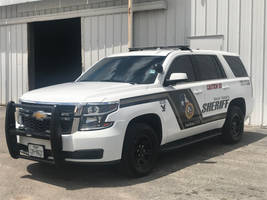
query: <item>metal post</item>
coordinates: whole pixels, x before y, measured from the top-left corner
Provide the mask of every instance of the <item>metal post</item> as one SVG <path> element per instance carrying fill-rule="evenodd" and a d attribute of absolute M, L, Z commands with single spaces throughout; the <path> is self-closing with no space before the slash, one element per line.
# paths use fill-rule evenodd
<path fill-rule="evenodd" d="M 128 0 L 128 48 L 132 48 L 133 46 L 133 9 L 132 11 L 133 5 L 133 0 Z"/>

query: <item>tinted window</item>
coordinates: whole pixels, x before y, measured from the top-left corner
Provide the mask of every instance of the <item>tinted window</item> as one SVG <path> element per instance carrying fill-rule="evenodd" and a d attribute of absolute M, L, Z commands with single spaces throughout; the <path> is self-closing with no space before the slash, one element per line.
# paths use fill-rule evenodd
<path fill-rule="evenodd" d="M 236 77 L 247 77 L 248 75 L 242 62 L 239 57 L 235 56 L 224 56 L 225 59 L 230 67 L 232 71 Z"/>
<path fill-rule="evenodd" d="M 190 57 L 191 56 L 180 56 L 176 58 L 171 65 L 169 70 L 166 76 L 166 79 L 169 79 L 172 72 L 173 73 L 186 73 L 189 81 L 195 81 L 195 75 L 192 64 Z"/>
<path fill-rule="evenodd" d="M 126 56 L 124 57 L 112 57 L 106 58 L 100 61 L 96 64 L 83 75 L 78 81 L 89 81 L 112 82 L 123 82 L 127 83 L 148 84 L 153 84 L 157 76 L 157 72 L 152 68 L 157 64 L 162 64 L 166 57 L 160 56 Z"/>
<path fill-rule="evenodd" d="M 226 76 L 220 63 L 216 56 L 210 55 L 196 55 L 194 56 L 196 63 L 198 75 L 198 79 L 201 80 L 206 80 L 221 79 L 226 77 Z"/>

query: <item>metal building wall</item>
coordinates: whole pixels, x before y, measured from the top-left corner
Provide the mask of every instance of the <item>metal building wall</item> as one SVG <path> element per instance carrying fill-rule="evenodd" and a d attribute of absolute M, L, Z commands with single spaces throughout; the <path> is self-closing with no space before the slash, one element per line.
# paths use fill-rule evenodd
<path fill-rule="evenodd" d="M 1 6 L 0 2 L 0 20 L 3 19 L 21 18 L 26 17 L 41 16 L 49 14 L 59 14 L 65 13 L 71 11 L 76 11 L 88 9 L 94 9 L 126 5 L 127 7 L 128 0 L 42 0 L 34 2 L 17 4 L 13 5 Z M 156 0 L 134 0 L 135 4 L 148 2 L 158 1 Z"/>
<path fill-rule="evenodd" d="M 27 23 L 37 21 L 60 19 L 71 17 L 81 17 L 82 39 L 82 48 L 83 70 L 88 68 L 98 60 L 105 56 L 115 53 L 123 52 L 127 51 L 127 0 L 46 0 L 29 3 L 4 6 L 0 6 L 0 95 L 0 104 L 5 104 L 11 99 L 17 101 L 22 94 L 28 90 L 28 70 L 27 35 Z M 162 0 L 135 0 L 137 10 L 160 9 L 164 9 L 164 4 Z M 110 14 L 105 14 L 106 11 Z M 151 1 L 152 9 L 150 5 Z"/>
<path fill-rule="evenodd" d="M 120 14 L 107 15 L 88 17 L 82 18 L 82 40 L 84 64 L 85 70 L 87 69 L 99 60 L 104 57 L 113 54 L 128 51 L 128 32 L 127 34 L 128 28 L 128 22 L 127 13 L 122 13 Z"/>
<path fill-rule="evenodd" d="M 167 2 L 168 8 L 164 10 L 160 10 L 141 12 L 134 13 L 134 47 L 155 46 L 178 45 L 183 45 L 188 43 L 187 39 L 190 34 L 190 26 L 191 18 L 190 14 L 191 10 L 191 0 L 166 0 Z"/>
<path fill-rule="evenodd" d="M 28 90 L 28 64 L 27 41 L 27 24 L 17 24 L 19 25 L 0 26 L 0 104 L 4 104 L 8 101 L 12 99 L 17 101 L 22 94 Z"/>
<path fill-rule="evenodd" d="M 191 0 L 192 5 L 191 8 L 191 36 L 216 35 L 224 34 L 224 49 L 227 51 L 234 52 L 240 54 L 252 79 L 255 101 L 254 111 L 249 122 L 250 125 L 258 125 L 267 126 L 267 92 L 266 88 L 267 68 L 266 64 L 267 52 L 266 50 L 267 46 L 267 28 L 266 24 L 267 20 L 266 9 L 267 4 L 266 0 Z"/>

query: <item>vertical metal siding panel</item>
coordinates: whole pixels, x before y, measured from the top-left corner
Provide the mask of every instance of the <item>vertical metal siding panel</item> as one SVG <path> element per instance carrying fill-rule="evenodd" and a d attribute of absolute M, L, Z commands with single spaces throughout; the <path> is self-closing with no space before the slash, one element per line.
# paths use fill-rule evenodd
<path fill-rule="evenodd" d="M 106 15 L 90 17 L 85 17 L 83 21 L 83 43 L 85 64 L 85 68 L 87 69 L 99 60 L 104 57 L 111 54 L 116 53 L 128 51 L 128 27 L 127 14 L 116 14 L 112 15 Z"/>
<path fill-rule="evenodd" d="M 1 70 L 1 100 L 1 104 L 5 104 L 7 100 L 6 99 L 6 92 L 7 88 L 6 81 L 7 77 L 6 76 L 6 65 L 7 67 L 6 58 L 7 53 L 6 50 L 6 27 L 4 26 L 2 27 L 0 27 L 0 32 L 1 36 L 0 37 L 0 48 L 1 64 L 0 62 Z"/>
<path fill-rule="evenodd" d="M 14 6 L 11 6 L 11 16 L 12 18 L 16 18 L 17 16 L 16 17 L 17 12 L 17 8 L 16 5 L 12 5 Z"/>
<path fill-rule="evenodd" d="M 264 11 L 265 15 L 265 24 L 264 22 L 265 28 L 264 26 L 265 33 L 264 38 L 265 36 L 264 53 L 265 53 L 264 58 L 264 63 L 263 68 L 264 66 L 264 72 L 263 74 L 264 80 L 262 88 L 263 94 L 263 121 L 262 125 L 265 127 L 267 127 L 267 92 L 265 88 L 265 87 L 267 84 L 266 77 L 267 79 L 267 2 L 265 1 Z"/>
<path fill-rule="evenodd" d="M 258 125 L 262 123 L 262 98 L 263 76 L 262 78 L 263 70 L 263 49 L 264 29 L 263 31 L 264 23 L 264 0 L 256 0 L 258 1 L 253 1 L 253 34 L 252 38 L 253 42 L 252 51 L 252 73 L 251 71 L 253 84 L 255 102 L 254 106 L 254 110 L 251 117 L 251 124 L 254 125 Z"/>
<path fill-rule="evenodd" d="M 156 13 L 152 11 L 148 11 L 148 29 L 149 31 L 148 36 L 149 34 L 148 41 L 148 45 L 151 46 L 155 46 L 157 42 L 157 30 L 156 17 Z"/>
<path fill-rule="evenodd" d="M 228 17 L 229 19 L 228 10 L 228 0 L 218 0 L 218 22 L 217 32 L 218 30 L 217 34 L 221 34 L 224 35 L 224 48 L 222 49 L 227 50 L 228 48 Z"/>
<path fill-rule="evenodd" d="M 196 0 L 196 35 L 198 36 L 202 36 L 206 34 L 206 1 L 200 0 Z"/>
<path fill-rule="evenodd" d="M 1 19 L 5 19 L 6 17 L 6 7 L 0 7 L 0 12 L 1 10 L 0 17 Z"/>
<path fill-rule="evenodd" d="M 166 39 L 167 45 L 174 45 L 174 44 L 176 40 L 176 33 L 175 35 L 176 29 L 176 1 L 174 0 L 169 0 L 168 3 L 168 8 L 166 16 L 166 20 L 167 25 L 166 32 Z"/>
<path fill-rule="evenodd" d="M 0 7 L 0 19 L 1 19 L 5 18 L 2 16 L 4 11 L 2 10 L 6 7 Z"/>
<path fill-rule="evenodd" d="M 12 101 L 18 102 L 18 98 L 22 95 L 22 93 L 28 91 L 28 72 L 27 35 L 27 24 L 18 24 L 16 25 L 12 25 L 4 26 L 0 27 L 0 64 L 1 72 L 0 76 L 1 80 L 0 87 L 1 91 L 0 102 L 2 104 L 6 104 L 10 100 L 14 100 Z"/>
<path fill-rule="evenodd" d="M 196 34 L 196 0 L 190 0 L 191 4 L 191 35 L 188 36 L 195 36 Z M 188 0 L 187 2 L 189 2 Z"/>
<path fill-rule="evenodd" d="M 6 60 L 6 86 L 7 84 L 6 93 L 7 97 L 6 98 L 7 101 L 11 100 L 11 76 L 10 78 L 11 71 L 10 66 L 9 66 L 11 62 L 10 44 L 10 26 L 4 26 L 5 33 L 6 35 L 5 40 L 6 38 L 5 42 Z"/>
<path fill-rule="evenodd" d="M 22 24 L 18 24 L 17 26 L 16 24 L 16 49 L 17 71 L 17 85 L 14 87 L 17 87 L 17 98 L 16 100 L 18 100 L 18 98 L 22 96 L 23 90 L 23 73 L 22 56 Z"/>
<path fill-rule="evenodd" d="M 2 30 L 0 25 L 0 105 L 4 103 L 2 103 L 3 101 L 3 85 L 2 87 L 3 83 L 3 71 L 2 73 L 3 69 L 1 68 L 3 68 L 2 63 L 2 50 L 3 52 L 2 47 L 2 36 L 3 38 L 2 34 Z M 1 7 L 0 9 L 1 11 Z"/>
<path fill-rule="evenodd" d="M 150 35 L 149 26 L 149 13 L 147 12 L 143 12 L 143 16 L 141 22 L 144 32 L 143 33 L 143 44 L 140 46 L 149 46 L 149 39 Z"/>
<path fill-rule="evenodd" d="M 121 34 L 122 36 L 121 29 L 121 19 L 120 15 L 114 15 L 114 53 L 118 53 L 121 52 Z"/>
<path fill-rule="evenodd" d="M 186 1 L 184 0 L 180 0 L 182 1 L 176 1 L 176 5 L 175 24 L 176 22 L 175 28 L 176 26 L 175 34 L 176 34 L 174 43 L 173 44 L 173 45 L 177 44 L 180 45 L 184 45 L 185 43 L 186 24 Z"/>
<path fill-rule="evenodd" d="M 251 10 L 252 4 L 252 0 L 243 0 L 239 3 L 241 3 L 241 8 L 240 13 L 241 11 L 240 26 L 240 55 L 243 62 L 246 67 L 248 73 L 250 74 L 251 54 L 251 14 L 252 14 Z"/>
<path fill-rule="evenodd" d="M 191 1 L 185 0 L 185 5 L 186 3 L 185 7 L 186 5 L 184 16 L 185 14 L 185 31 L 184 38 L 185 44 L 189 44 L 189 42 L 188 37 L 193 36 L 193 31 L 192 26 L 195 26 L 190 24 L 195 22 L 193 20 L 192 22 L 193 14 L 191 12 L 191 7 L 193 7 L 193 4 L 194 0 L 189 0 Z"/>
<path fill-rule="evenodd" d="M 11 18 L 12 17 L 11 6 L 7 6 L 6 9 L 6 16 L 7 18 Z"/>
<path fill-rule="evenodd" d="M 99 32 L 98 37 L 99 35 L 99 42 L 98 46 L 99 52 L 99 60 L 103 58 L 104 56 L 105 58 L 106 52 L 105 54 L 106 50 L 106 45 L 105 47 L 106 41 L 106 25 L 105 16 L 99 16 L 99 23 L 98 27 Z"/>
<path fill-rule="evenodd" d="M 12 98 L 12 76 L 11 78 L 12 72 L 12 62 L 11 45 L 11 26 L 7 26 L 6 28 L 7 34 L 6 46 L 7 58 L 7 63 L 6 67 L 7 71 L 7 81 L 8 79 L 7 86 L 8 87 L 7 94 L 7 99 L 9 102 Z"/>
<path fill-rule="evenodd" d="M 84 31 L 85 23 L 85 18 L 83 17 L 82 16 L 80 20 L 81 36 L 81 60 L 82 72 L 86 71 L 85 70 L 85 48 L 84 44 L 85 45 L 84 37 L 85 29 Z"/>
<path fill-rule="evenodd" d="M 239 22 L 240 22 L 239 18 L 240 14 L 239 15 L 240 9 L 240 0 L 237 0 L 233 1 L 229 1 L 229 24 L 228 37 L 228 49 L 230 52 L 239 53 Z"/>
<path fill-rule="evenodd" d="M 127 52 L 128 50 L 128 15 L 126 14 L 121 14 L 122 22 L 122 40 L 121 38 L 122 42 L 122 52 Z"/>
<path fill-rule="evenodd" d="M 134 45 L 132 46 L 137 47 L 141 46 L 139 45 L 141 38 L 139 35 L 141 35 L 141 31 L 139 21 L 140 23 L 140 13 L 134 13 L 133 28 L 133 34 L 134 42 L 133 40 Z"/>
<path fill-rule="evenodd" d="M 186 44 L 187 38 L 191 33 L 191 24 L 190 26 L 191 18 L 190 12 L 191 10 L 191 2 L 187 0 L 167 0 L 168 4 L 168 10 L 157 10 L 142 12 L 136 12 L 134 15 L 134 47 L 149 46 L 159 46 L 181 44 Z"/>
<path fill-rule="evenodd" d="M 138 46 L 141 47 L 148 46 L 148 25 L 147 16 L 145 12 L 140 12 L 138 19 L 138 27 L 136 31 L 138 32 L 137 38 L 138 42 Z"/>
<path fill-rule="evenodd" d="M 5 26 L 3 27 L 2 28 L 2 44 L 3 46 L 2 50 L 4 50 L 0 53 L 2 53 L 2 71 L 3 75 L 5 78 L 2 86 L 5 86 L 2 91 L 3 93 L 3 103 L 5 104 L 8 100 L 8 72 L 7 74 L 8 69 L 7 68 L 8 64 L 8 60 L 7 45 L 7 39 L 8 41 L 7 32 L 7 27 Z"/>
<path fill-rule="evenodd" d="M 113 23 L 114 19 L 113 21 L 113 15 L 108 15 L 106 16 L 107 26 L 107 30 L 106 41 L 107 55 L 109 55 L 113 54 L 113 38 L 114 36 L 113 37 L 114 30 Z"/>
<path fill-rule="evenodd" d="M 92 54 L 92 64 L 94 64 L 98 61 L 99 57 L 98 52 L 98 34 L 99 36 L 98 29 L 98 17 L 92 17 L 92 28 L 91 26 L 92 32 L 92 50 L 91 48 Z"/>
<path fill-rule="evenodd" d="M 22 79 L 23 83 L 22 93 L 24 93 L 28 91 L 28 48 L 27 31 L 27 24 L 23 24 L 22 27 L 22 58 L 23 76 L 22 74 L 23 80 Z"/>
<path fill-rule="evenodd" d="M 10 67 L 12 68 L 12 72 L 11 77 L 12 83 L 11 88 L 12 86 L 12 100 L 15 101 L 17 100 L 18 96 L 17 97 L 18 91 L 17 85 L 18 77 L 17 79 L 18 74 L 17 67 L 17 36 L 16 38 L 17 32 L 17 25 L 12 25 L 11 28 L 11 57 L 12 63 Z"/>
<path fill-rule="evenodd" d="M 207 23 L 206 21 L 207 25 L 207 33 L 205 34 L 210 35 L 216 35 L 217 19 L 217 1 L 215 0 L 207 0 Z"/>
<path fill-rule="evenodd" d="M 168 30 L 166 28 L 166 22 L 165 13 L 168 11 L 159 11 L 159 13 L 156 21 L 157 21 L 156 23 L 158 24 L 157 29 L 157 44 L 158 46 L 162 46 L 166 45 L 166 33 Z"/>
<path fill-rule="evenodd" d="M 91 55 L 92 53 L 91 46 L 92 48 L 92 44 L 91 37 L 92 39 L 91 32 L 92 17 L 88 17 L 83 19 L 84 23 L 83 34 L 84 41 L 83 39 L 84 45 L 83 43 L 84 52 L 85 70 L 87 70 L 92 64 L 92 59 Z"/>

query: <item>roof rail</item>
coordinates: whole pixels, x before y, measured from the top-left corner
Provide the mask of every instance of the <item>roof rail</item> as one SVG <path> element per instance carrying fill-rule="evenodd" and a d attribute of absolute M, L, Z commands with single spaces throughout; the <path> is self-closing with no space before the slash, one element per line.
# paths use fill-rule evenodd
<path fill-rule="evenodd" d="M 132 51 L 137 51 L 150 50 L 165 49 L 180 50 L 187 51 L 185 50 L 193 51 L 188 47 L 190 46 L 181 45 L 177 45 L 179 46 L 159 46 L 149 47 L 145 47 L 129 48 L 130 53 Z"/>

